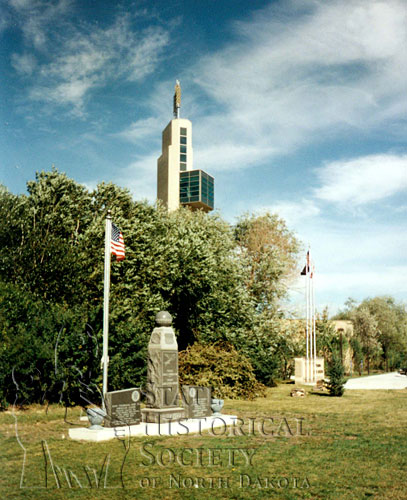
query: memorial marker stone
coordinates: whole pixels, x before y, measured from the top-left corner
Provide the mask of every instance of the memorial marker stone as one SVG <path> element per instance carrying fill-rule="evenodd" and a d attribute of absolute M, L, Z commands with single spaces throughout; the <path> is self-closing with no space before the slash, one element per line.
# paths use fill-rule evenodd
<path fill-rule="evenodd" d="M 181 393 L 186 413 L 187 418 L 203 418 L 212 415 L 211 404 L 211 392 L 210 388 L 201 386 L 197 386 L 183 385 L 182 388 Z"/>
<path fill-rule="evenodd" d="M 170 314 L 165 311 L 161 311 L 156 316 L 156 326 L 151 335 L 148 350 L 148 359 L 147 382 L 146 386 L 147 392 L 147 397 L 146 408 L 142 410 L 143 420 L 147 422 L 163 422 L 170 419 L 175 421 L 180 419 L 185 418 L 185 410 L 179 404 L 178 365 L 178 347 L 174 331 L 171 326 L 172 318 Z"/>
<path fill-rule="evenodd" d="M 141 420 L 141 410 L 140 405 L 141 393 L 140 388 L 132 388 L 123 390 L 110 392 L 106 393 L 106 400 L 105 398 L 107 415 L 105 419 L 105 427 L 111 427 L 140 424 Z"/>

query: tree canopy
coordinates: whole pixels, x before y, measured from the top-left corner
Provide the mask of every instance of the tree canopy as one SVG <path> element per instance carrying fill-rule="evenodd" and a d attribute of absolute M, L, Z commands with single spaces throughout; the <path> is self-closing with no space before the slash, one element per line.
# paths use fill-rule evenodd
<path fill-rule="evenodd" d="M 336 318 L 353 320 L 355 334 L 354 346 L 353 350 L 359 362 L 360 355 L 359 348 L 361 350 L 369 372 L 372 361 L 377 366 L 382 366 L 386 371 L 402 366 L 407 366 L 407 309 L 405 304 L 397 303 L 392 296 L 379 296 L 372 298 L 368 298 L 359 303 L 350 297 L 345 304 L 345 309 L 338 314 Z"/>
<path fill-rule="evenodd" d="M 93 192 L 54 169 L 48 172 L 37 173 L 34 181 L 28 182 L 28 195 L 13 195 L 4 188 L 0 190 L 0 211 L 3 223 L 0 229 L 0 255 L 1 283 L 0 306 L 0 400 L 13 401 L 18 378 L 20 394 L 28 401 L 64 399 L 68 403 L 81 402 L 81 384 L 101 386 L 100 355 L 102 332 L 104 244 L 104 221 L 109 208 L 115 224 L 123 231 L 127 257 L 121 262 L 112 261 L 111 276 L 109 355 L 109 387 L 113 390 L 142 383 L 146 373 L 146 348 L 156 312 L 167 309 L 172 314 L 180 350 L 195 343 L 229 342 L 250 359 L 261 382 L 271 378 L 274 368 L 269 358 L 281 341 L 275 343 L 264 330 L 266 320 L 276 329 L 278 302 L 285 294 L 290 274 L 294 266 L 299 244 L 282 219 L 275 216 L 243 216 L 234 228 L 217 216 L 184 208 L 168 214 L 162 207 L 132 200 L 130 192 L 111 183 L 100 183 Z M 24 374 L 36 379 L 23 384 Z"/>

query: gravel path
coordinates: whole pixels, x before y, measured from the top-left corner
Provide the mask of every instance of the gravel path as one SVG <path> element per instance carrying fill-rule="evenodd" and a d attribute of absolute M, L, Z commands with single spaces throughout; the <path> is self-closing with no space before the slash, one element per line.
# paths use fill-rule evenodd
<path fill-rule="evenodd" d="M 362 377 L 357 378 L 348 380 L 345 385 L 345 389 L 372 389 L 370 390 L 379 389 L 403 389 L 407 388 L 407 375 L 401 375 L 396 372 L 392 373 Z"/>

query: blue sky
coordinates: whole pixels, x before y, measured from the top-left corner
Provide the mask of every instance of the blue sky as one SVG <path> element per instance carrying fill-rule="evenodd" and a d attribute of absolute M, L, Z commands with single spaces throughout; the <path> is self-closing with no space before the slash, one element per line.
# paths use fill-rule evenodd
<path fill-rule="evenodd" d="M 112 181 L 131 190 L 135 198 L 155 201 L 156 161 L 161 151 L 161 131 L 172 117 L 172 97 L 176 78 L 182 85 L 182 115 L 193 123 L 194 168 L 202 168 L 215 177 L 215 205 L 220 214 L 232 223 L 242 212 L 279 212 L 305 245 L 310 244 L 316 267 L 316 296 L 319 310 L 326 304 L 333 313 L 350 296 L 358 300 L 387 293 L 404 302 L 407 298 L 406 230 L 407 204 L 407 156 L 406 133 L 407 90 L 407 10 L 405 0 L 302 0 L 298 1 L 226 0 L 123 1 L 77 0 L 0 0 L 0 96 L 1 102 L 0 181 L 16 194 L 25 192 L 26 181 L 33 179 L 36 171 L 50 169 L 52 164 L 91 189 L 102 181 Z M 304 285 L 300 280 L 292 286 L 292 309 L 302 309 Z"/>

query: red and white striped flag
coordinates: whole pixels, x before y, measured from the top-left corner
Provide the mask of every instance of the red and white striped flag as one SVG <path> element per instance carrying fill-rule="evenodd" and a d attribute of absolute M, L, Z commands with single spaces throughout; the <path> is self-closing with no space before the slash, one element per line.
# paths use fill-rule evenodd
<path fill-rule="evenodd" d="M 125 250 L 124 241 L 122 233 L 119 228 L 112 222 L 111 241 L 111 253 L 116 255 L 116 260 L 119 261 L 124 260 L 125 256 Z"/>

